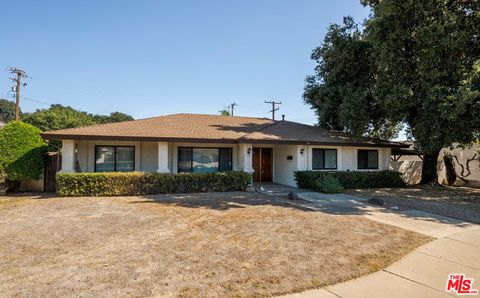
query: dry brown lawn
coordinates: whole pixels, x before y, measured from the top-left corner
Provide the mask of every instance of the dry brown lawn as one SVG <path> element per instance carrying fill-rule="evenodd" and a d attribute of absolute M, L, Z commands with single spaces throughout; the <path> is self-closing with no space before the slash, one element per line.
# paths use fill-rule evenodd
<path fill-rule="evenodd" d="M 431 186 L 409 186 L 411 187 L 397 188 L 364 189 L 348 190 L 347 193 L 364 197 L 375 197 L 383 199 L 389 203 L 417 209 L 424 210 L 439 214 L 458 218 L 478 223 L 480 223 L 480 189 L 469 188 L 465 187 Z"/>
<path fill-rule="evenodd" d="M 0 197 L 0 296 L 66 297 L 70 296 L 99 297 L 125 296 L 129 297 L 168 296 L 211 297 L 220 296 L 267 296 L 295 292 L 351 279 L 380 269 L 397 260 L 416 247 L 430 240 L 425 236 L 365 219 L 358 216 L 332 215 L 291 206 L 278 199 L 255 193 L 210 193 L 201 194 L 137 197 L 94 198 L 48 198 Z"/>

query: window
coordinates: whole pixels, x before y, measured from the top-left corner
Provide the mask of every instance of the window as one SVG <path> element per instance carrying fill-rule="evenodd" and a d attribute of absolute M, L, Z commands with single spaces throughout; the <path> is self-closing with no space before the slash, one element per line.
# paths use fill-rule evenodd
<path fill-rule="evenodd" d="M 315 170 L 333 169 L 337 169 L 337 150 L 335 149 L 313 149 L 312 156 L 312 169 Z"/>
<path fill-rule="evenodd" d="M 95 172 L 126 172 L 133 171 L 135 167 L 135 148 L 131 146 L 95 146 Z"/>
<path fill-rule="evenodd" d="M 357 163 L 357 168 L 360 169 L 378 169 L 378 150 L 358 150 Z"/>
<path fill-rule="evenodd" d="M 232 170 L 232 148 L 194 148 L 180 147 L 178 150 L 178 172 L 180 173 L 184 172 L 203 173 L 211 173 L 228 171 Z"/>

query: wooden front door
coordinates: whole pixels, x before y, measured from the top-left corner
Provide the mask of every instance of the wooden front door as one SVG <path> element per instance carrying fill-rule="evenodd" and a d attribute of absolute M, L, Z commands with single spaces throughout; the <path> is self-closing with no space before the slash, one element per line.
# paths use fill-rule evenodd
<path fill-rule="evenodd" d="M 253 148 L 253 167 L 254 171 L 253 180 L 255 182 L 272 182 L 272 148 Z"/>

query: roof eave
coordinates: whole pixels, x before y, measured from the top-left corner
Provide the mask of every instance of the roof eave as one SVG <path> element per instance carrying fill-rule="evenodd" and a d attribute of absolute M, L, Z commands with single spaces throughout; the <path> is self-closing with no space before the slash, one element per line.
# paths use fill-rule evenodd
<path fill-rule="evenodd" d="M 313 141 L 291 140 L 271 140 L 245 139 L 241 139 L 237 141 L 240 143 L 273 144 L 298 145 L 312 145 L 335 146 L 344 146 L 367 147 L 375 147 L 396 148 L 406 148 L 405 144 L 397 143 L 378 143 L 356 142 L 323 142 Z"/>
<path fill-rule="evenodd" d="M 119 136 L 97 135 L 60 134 L 46 133 L 40 134 L 45 140 L 97 140 L 136 141 L 165 142 L 180 142 L 213 143 L 241 143 L 264 144 L 274 144 L 297 145 L 312 145 L 335 146 L 345 146 L 368 147 L 402 148 L 408 148 L 409 146 L 402 143 L 371 143 L 358 141 L 356 142 L 323 142 L 313 141 L 293 140 L 251 139 L 245 138 L 233 139 L 221 138 L 223 139 L 200 138 L 148 137 L 150 136 Z"/>
<path fill-rule="evenodd" d="M 119 136 L 97 135 L 80 135 L 62 134 L 58 134 L 42 133 L 41 135 L 44 139 L 49 140 L 101 140 L 110 141 L 114 140 L 119 141 L 139 141 L 162 142 L 186 142 L 209 143 L 235 143 L 238 141 L 235 139 L 226 139 L 228 138 L 220 139 L 196 138 L 184 138 L 162 137 L 136 136 Z"/>

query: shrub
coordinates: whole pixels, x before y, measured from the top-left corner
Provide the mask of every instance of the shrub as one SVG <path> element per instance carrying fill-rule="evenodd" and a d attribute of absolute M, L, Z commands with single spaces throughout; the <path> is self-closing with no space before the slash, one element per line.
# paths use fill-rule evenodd
<path fill-rule="evenodd" d="M 165 174 L 157 173 L 130 172 L 132 173 L 57 173 L 57 193 L 62 196 L 105 196 L 138 195 L 170 193 L 208 192 L 212 191 L 218 192 L 229 191 L 244 191 L 251 180 L 251 175 L 245 172 L 200 173 Z"/>
<path fill-rule="evenodd" d="M 336 178 L 344 189 L 359 188 L 397 187 L 400 187 L 405 185 L 401 177 L 401 173 L 394 171 L 297 171 L 295 173 L 295 177 L 298 187 L 302 188 L 315 189 L 317 180 L 322 180 L 329 176 Z"/>
<path fill-rule="evenodd" d="M 324 193 L 339 193 L 343 191 L 343 188 L 338 179 L 331 175 L 326 175 L 321 179 L 317 178 L 314 183 L 313 186 L 313 190 L 316 191 Z"/>
<path fill-rule="evenodd" d="M 44 168 L 44 156 L 46 149 L 46 144 L 41 137 L 39 129 L 31 125 L 17 121 L 12 121 L 0 130 L 0 168 L 6 175 L 8 181 L 19 181 L 31 179 L 38 179 Z"/>

